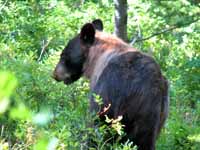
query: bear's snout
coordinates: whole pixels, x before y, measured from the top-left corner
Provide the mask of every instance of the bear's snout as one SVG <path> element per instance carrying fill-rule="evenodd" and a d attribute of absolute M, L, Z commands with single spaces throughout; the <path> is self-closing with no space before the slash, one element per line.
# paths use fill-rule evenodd
<path fill-rule="evenodd" d="M 52 76 L 55 80 L 59 82 L 60 81 L 64 81 L 70 79 L 71 75 L 68 73 L 63 65 L 59 63 L 58 65 L 57 63 L 57 65 L 54 71 L 53 70 L 53 75 Z"/>

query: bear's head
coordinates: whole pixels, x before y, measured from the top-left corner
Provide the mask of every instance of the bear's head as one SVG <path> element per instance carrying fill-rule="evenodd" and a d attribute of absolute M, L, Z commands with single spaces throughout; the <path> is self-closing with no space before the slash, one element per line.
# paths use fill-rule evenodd
<path fill-rule="evenodd" d="M 87 23 L 81 28 L 81 32 L 69 41 L 67 45 L 64 49 L 61 54 L 60 59 L 53 73 L 53 78 L 57 81 L 62 81 L 66 84 L 68 84 L 72 83 L 77 80 L 82 76 L 83 72 L 83 66 L 86 60 L 89 48 L 94 44 L 95 40 L 95 34 L 96 30 L 101 31 L 103 30 L 103 24 L 101 20 L 100 19 L 96 19 L 91 23 Z"/>

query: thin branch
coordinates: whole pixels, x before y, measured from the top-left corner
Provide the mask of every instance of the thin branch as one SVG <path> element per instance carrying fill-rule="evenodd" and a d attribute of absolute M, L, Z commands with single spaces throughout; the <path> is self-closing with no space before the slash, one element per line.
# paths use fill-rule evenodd
<path fill-rule="evenodd" d="M 167 29 L 162 30 L 159 32 L 155 33 L 148 37 L 140 39 L 138 39 L 134 42 L 139 42 L 150 39 L 151 38 L 158 35 L 162 34 L 166 32 L 168 32 L 177 28 L 179 28 L 177 26 L 173 26 Z"/>
<path fill-rule="evenodd" d="M 133 41 L 132 39 L 130 44 L 133 45 L 134 45 L 134 44 L 138 39 L 142 39 L 143 37 L 141 29 L 139 24 L 137 20 L 137 31 L 136 35 L 133 39 Z"/>
<path fill-rule="evenodd" d="M 43 39 L 43 44 L 41 52 L 39 57 L 38 60 L 39 62 L 41 60 L 42 56 L 49 44 L 52 39 L 53 38 L 49 39 L 46 43 L 46 45 Z"/>
<path fill-rule="evenodd" d="M 6 0 L 2 5 L 0 8 L 0 11 L 3 10 L 4 6 L 7 4 L 8 0 Z"/>
<path fill-rule="evenodd" d="M 0 137 L 3 137 L 4 131 L 4 125 L 2 125 L 1 129 L 1 133 Z"/>
<path fill-rule="evenodd" d="M 173 30 L 177 28 L 181 28 L 185 26 L 189 25 L 196 22 L 200 20 L 200 18 L 198 18 L 190 22 L 187 22 L 187 23 L 180 25 L 182 26 L 176 25 L 172 26 L 166 29 L 164 29 L 159 32 L 154 33 L 151 35 L 147 37 L 143 38 L 139 38 L 135 39 L 135 38 L 129 43 L 132 45 L 137 42 L 139 42 L 147 40 L 151 38 L 159 35 Z"/>
<path fill-rule="evenodd" d="M 105 146 L 107 142 L 108 143 L 113 137 L 108 138 L 101 146 L 100 149 L 99 148 L 97 149 L 101 150 L 104 148 L 104 144 Z"/>

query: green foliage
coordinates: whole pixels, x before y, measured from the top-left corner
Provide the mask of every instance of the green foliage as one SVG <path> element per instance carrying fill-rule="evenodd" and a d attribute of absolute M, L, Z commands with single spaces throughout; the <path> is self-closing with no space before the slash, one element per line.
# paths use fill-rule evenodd
<path fill-rule="evenodd" d="M 123 125 L 120 124 L 120 119 L 107 118 L 108 125 L 104 124 L 93 128 L 90 124 L 98 118 L 96 114 L 89 114 L 89 88 L 88 81 L 82 78 L 77 82 L 69 86 L 54 81 L 51 77 L 52 72 L 58 60 L 61 51 L 71 37 L 78 33 L 81 27 L 84 23 L 100 17 L 104 23 L 105 31 L 112 33 L 114 24 L 113 20 L 114 12 L 113 2 L 109 0 L 86 0 L 83 5 L 79 0 L 74 1 L 70 0 L 60 1 L 53 0 L 43 1 L 6 1 L 0 0 L 0 149 L 6 150 L 11 149 L 32 149 L 37 150 L 50 149 L 52 150 L 79 149 L 87 147 L 88 139 L 91 138 L 95 144 L 93 149 L 97 149 L 101 150 L 108 148 L 118 150 L 125 150 L 136 149 L 133 142 L 128 141 L 123 144 L 115 143 L 112 147 L 108 143 L 109 140 L 118 137 L 116 141 L 123 137 Z M 128 19 L 128 37 L 131 39 L 133 35 L 139 35 L 138 39 L 148 37 L 172 26 L 179 27 L 146 40 L 134 43 L 134 47 L 151 54 L 157 61 L 160 65 L 164 73 L 170 81 L 171 88 L 170 93 L 171 104 L 169 117 L 157 143 L 157 150 L 164 150 L 174 149 L 179 150 L 199 150 L 200 140 L 200 76 L 200 26 L 199 22 L 190 23 L 199 18 L 199 4 L 196 0 L 164 1 L 147 1 L 143 0 L 135 1 L 129 0 Z M 102 103 L 101 98 L 97 95 L 93 95 L 100 105 Z"/>
<path fill-rule="evenodd" d="M 16 86 L 17 82 L 15 78 L 11 73 L 7 72 L 0 72 L 0 79 L 1 77 L 0 86 L 0 92 L 1 90 L 0 97 L 0 115 L 4 113 L 7 109 L 9 107 L 10 101 L 10 97 L 12 93 L 12 92 Z"/>

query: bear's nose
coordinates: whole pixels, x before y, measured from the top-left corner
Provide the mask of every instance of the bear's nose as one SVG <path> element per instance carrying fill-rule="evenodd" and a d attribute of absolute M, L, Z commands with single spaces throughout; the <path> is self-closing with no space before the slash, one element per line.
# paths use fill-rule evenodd
<path fill-rule="evenodd" d="M 57 74 L 55 70 L 52 74 L 52 78 L 56 80 L 58 82 L 62 81 L 59 79 Z"/>

